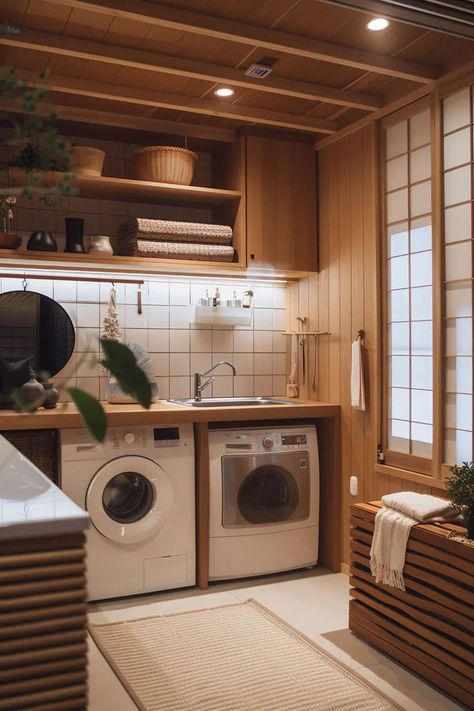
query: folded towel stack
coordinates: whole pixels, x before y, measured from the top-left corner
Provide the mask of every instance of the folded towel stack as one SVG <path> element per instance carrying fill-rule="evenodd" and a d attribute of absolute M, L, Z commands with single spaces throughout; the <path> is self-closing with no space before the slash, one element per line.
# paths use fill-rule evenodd
<path fill-rule="evenodd" d="M 234 257 L 234 250 L 232 246 L 232 228 L 228 226 L 211 224 L 140 218 L 132 218 L 122 225 L 119 235 L 119 252 L 123 255 L 231 262 Z"/>
<path fill-rule="evenodd" d="M 421 523 L 430 523 L 455 520 L 460 516 L 449 501 L 434 496 L 410 492 L 398 492 L 381 497 L 383 505 L 375 517 L 375 525 L 370 554 L 371 571 L 376 580 L 390 586 L 405 590 L 403 575 L 407 544 L 412 526 Z"/>

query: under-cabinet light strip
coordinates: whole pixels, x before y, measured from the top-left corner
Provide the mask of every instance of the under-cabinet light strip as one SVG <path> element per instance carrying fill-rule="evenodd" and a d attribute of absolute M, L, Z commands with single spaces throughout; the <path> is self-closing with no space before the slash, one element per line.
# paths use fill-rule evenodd
<path fill-rule="evenodd" d="M 133 279 L 110 277 L 112 278 L 96 277 L 70 276 L 35 274 L 29 274 L 21 272 L 17 273 L 0 273 L 0 278 L 8 278 L 17 279 L 22 278 L 26 280 L 31 279 L 31 280 L 35 279 L 68 281 L 85 282 L 114 283 L 121 283 L 139 285 L 144 285 L 144 279 Z"/>

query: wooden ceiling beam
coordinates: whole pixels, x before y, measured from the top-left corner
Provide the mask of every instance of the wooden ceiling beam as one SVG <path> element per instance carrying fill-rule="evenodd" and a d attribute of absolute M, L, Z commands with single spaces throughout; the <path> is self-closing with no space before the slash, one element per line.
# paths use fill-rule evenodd
<path fill-rule="evenodd" d="M 234 142 L 237 137 L 236 131 L 217 127 L 209 127 L 202 125 L 170 121 L 125 114 L 118 112 L 108 112 L 67 105 L 49 103 L 38 105 L 38 111 L 42 115 L 56 114 L 60 120 L 72 122 L 126 129 L 148 133 L 176 135 L 199 139 L 230 143 Z M 8 107 L 11 111 L 22 114 L 27 112 L 21 102 L 8 102 Z"/>
<path fill-rule="evenodd" d="M 452 2 L 426 2 L 422 0 L 321 0 L 326 3 L 343 7 L 353 10 L 385 17 L 392 20 L 420 27 L 426 30 L 435 31 L 470 40 L 474 39 L 474 6 L 468 8 L 466 4 L 456 4 Z"/>
<path fill-rule="evenodd" d="M 241 70 L 186 58 L 169 56 L 135 48 L 129 48 L 60 35 L 50 34 L 26 29 L 19 35 L 10 34 L 0 37 L 0 44 L 94 61 L 98 61 L 118 66 L 123 66 L 153 72 L 223 83 L 256 91 L 355 108 L 373 111 L 381 107 L 382 101 L 377 97 L 371 95 L 323 86 L 306 82 L 271 76 L 263 80 L 253 79 L 247 76 Z"/>
<path fill-rule="evenodd" d="M 421 83 L 429 83 L 439 75 L 439 71 L 435 68 L 398 58 L 327 42 L 268 28 L 252 25 L 242 22 L 198 13 L 180 8 L 166 6 L 144 0 L 51 0 L 57 5 L 73 7 L 96 12 L 114 17 L 146 23 L 150 26 L 159 26 L 184 31 L 284 53 L 337 64 Z"/>
<path fill-rule="evenodd" d="M 247 123 L 264 125 L 310 133 L 333 134 L 338 128 L 336 122 L 327 120 L 243 106 L 239 104 L 224 103 L 180 95 L 128 86 L 118 85 L 56 74 L 49 74 L 46 79 L 41 80 L 35 72 L 19 70 L 18 77 L 32 86 L 45 86 L 54 91 L 116 101 L 138 105 L 169 109 L 236 120 Z"/>

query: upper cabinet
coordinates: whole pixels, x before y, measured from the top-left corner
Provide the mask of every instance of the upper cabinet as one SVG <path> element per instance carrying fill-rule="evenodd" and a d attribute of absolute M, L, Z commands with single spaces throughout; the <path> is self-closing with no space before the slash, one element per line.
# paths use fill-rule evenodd
<path fill-rule="evenodd" d="M 287 270 L 317 271 L 317 208 L 316 157 L 313 144 L 309 143 L 256 136 L 246 136 L 246 203 L 247 225 L 247 265 Z"/>

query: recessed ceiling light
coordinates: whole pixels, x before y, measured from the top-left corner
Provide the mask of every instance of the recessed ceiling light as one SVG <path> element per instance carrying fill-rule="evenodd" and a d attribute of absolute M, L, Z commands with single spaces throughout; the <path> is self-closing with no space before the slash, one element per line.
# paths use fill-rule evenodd
<path fill-rule="evenodd" d="M 382 18 L 374 18 L 368 22 L 366 26 L 368 30 L 375 31 L 380 31 L 386 29 L 390 23 L 388 19 Z"/>
<path fill-rule="evenodd" d="M 231 88 L 227 87 L 221 87 L 217 89 L 214 92 L 216 96 L 223 97 L 229 97 L 233 95 L 235 91 Z"/>

